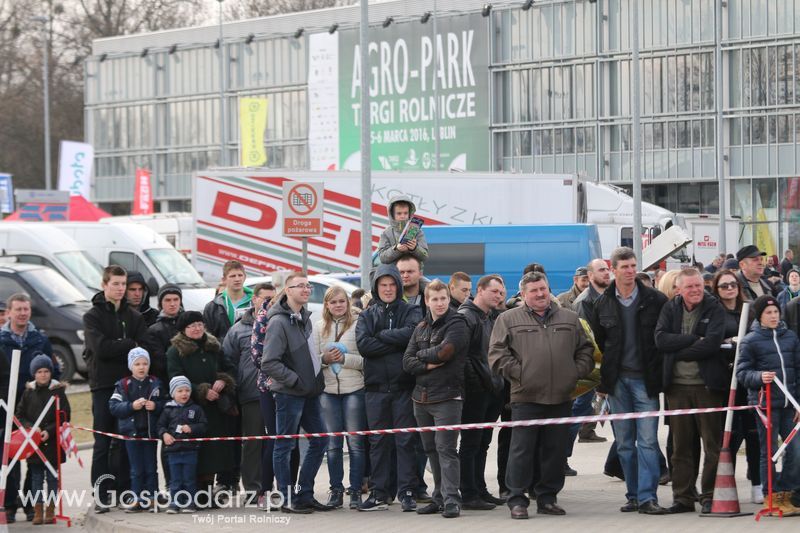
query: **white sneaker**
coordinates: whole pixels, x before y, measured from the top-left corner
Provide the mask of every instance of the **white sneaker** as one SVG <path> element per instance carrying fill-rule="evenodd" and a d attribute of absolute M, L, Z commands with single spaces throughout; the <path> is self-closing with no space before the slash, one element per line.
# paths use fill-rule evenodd
<path fill-rule="evenodd" d="M 764 498 L 761 485 L 755 485 L 751 487 L 751 502 L 757 504 L 761 504 L 764 502 Z"/>

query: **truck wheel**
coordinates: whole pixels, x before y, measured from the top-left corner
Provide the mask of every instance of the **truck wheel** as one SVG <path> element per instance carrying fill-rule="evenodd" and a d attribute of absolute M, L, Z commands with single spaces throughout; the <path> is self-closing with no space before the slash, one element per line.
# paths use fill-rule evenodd
<path fill-rule="evenodd" d="M 52 346 L 54 355 L 60 366 L 61 370 L 61 380 L 71 382 L 76 370 L 76 365 L 71 350 L 58 344 L 53 344 Z"/>

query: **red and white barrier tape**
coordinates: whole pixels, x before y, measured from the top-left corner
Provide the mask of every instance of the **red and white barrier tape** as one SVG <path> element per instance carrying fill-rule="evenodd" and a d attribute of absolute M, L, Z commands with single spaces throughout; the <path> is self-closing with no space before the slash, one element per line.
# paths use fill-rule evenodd
<path fill-rule="evenodd" d="M 511 427 L 522 427 L 567 424 L 581 424 L 591 422 L 638 419 L 654 417 L 691 415 L 754 409 L 754 406 L 735 406 L 733 407 L 697 408 L 599 415 L 511 421 L 463 424 L 440 426 L 417 427 L 341 432 L 311 433 L 287 435 L 244 436 L 226 437 L 211 437 L 180 439 L 180 442 L 250 441 L 255 440 L 270 440 L 327 437 L 360 436 L 378 435 L 402 433 L 415 433 L 441 431 L 452 431 Z M 74 425 L 73 429 L 90 432 L 122 440 L 155 441 L 161 440 L 154 438 L 130 437 Z"/>

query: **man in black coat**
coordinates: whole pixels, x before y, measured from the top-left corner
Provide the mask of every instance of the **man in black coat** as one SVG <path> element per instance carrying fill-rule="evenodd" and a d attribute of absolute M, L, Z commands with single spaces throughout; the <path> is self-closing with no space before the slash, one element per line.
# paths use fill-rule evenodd
<path fill-rule="evenodd" d="M 414 329 L 422 318 L 419 306 L 406 303 L 402 298 L 403 285 L 397 266 L 384 264 L 378 267 L 372 286 L 373 304 L 360 314 L 356 326 L 356 337 L 358 349 L 364 360 L 364 371 L 368 429 L 381 429 L 415 427 L 411 390 L 414 386 L 414 378 L 402 369 L 402 359 Z M 369 439 L 372 470 L 370 480 L 370 495 L 359 507 L 359 511 L 388 510 L 388 501 L 392 496 L 390 486 L 392 452 L 396 447 L 398 493 L 404 511 L 412 511 L 416 509 L 415 495 L 418 485 L 413 433 L 400 433 L 393 435 L 371 435 Z"/>
<path fill-rule="evenodd" d="M 664 389 L 670 409 L 723 407 L 732 376 L 720 346 L 724 337 L 725 310 L 716 298 L 705 293 L 702 276 L 697 270 L 690 268 L 681 271 L 675 281 L 681 294 L 665 304 L 661 311 L 655 333 L 656 347 L 664 353 Z M 697 415 L 672 417 L 670 421 L 673 437 L 672 471 L 673 505 L 667 510 L 671 513 L 695 512 L 695 489 L 697 473 L 694 457 L 698 439 L 702 439 L 705 459 L 701 482 L 700 503 L 704 514 L 710 513 L 721 443 L 723 418 L 721 412 Z"/>
<path fill-rule="evenodd" d="M 118 265 L 110 265 L 103 270 L 101 290 L 92 299 L 92 308 L 84 314 L 83 319 L 89 380 L 92 397 L 93 429 L 99 431 L 116 433 L 117 424 L 109 409 L 108 404 L 116 382 L 130 374 L 127 364 L 127 354 L 133 347 L 146 345 L 146 330 L 145 323 L 140 314 L 129 306 L 125 298 L 127 277 L 126 271 Z M 96 493 L 95 513 L 108 512 L 110 498 L 109 489 L 112 484 L 109 479 L 95 486 L 101 476 L 112 474 L 111 457 L 112 438 L 95 433 L 91 472 L 91 480 Z M 115 473 L 117 489 L 126 488 L 129 471 L 123 446 L 119 446 L 120 459 L 118 469 Z"/>
<path fill-rule="evenodd" d="M 147 327 L 151 326 L 156 322 L 159 312 L 150 306 L 150 293 L 146 282 L 142 274 L 136 271 L 129 271 L 127 274 L 126 299 L 130 307 L 137 310 L 142 316 Z"/>
<path fill-rule="evenodd" d="M 758 297 L 762 295 L 776 296 L 774 288 L 767 280 L 762 277 L 765 270 L 764 258 L 767 254 L 761 251 L 755 245 L 747 245 L 740 249 L 736 255 L 736 259 L 739 263 L 740 270 L 735 274 L 743 289 L 743 296 L 746 301 L 753 301 Z"/>

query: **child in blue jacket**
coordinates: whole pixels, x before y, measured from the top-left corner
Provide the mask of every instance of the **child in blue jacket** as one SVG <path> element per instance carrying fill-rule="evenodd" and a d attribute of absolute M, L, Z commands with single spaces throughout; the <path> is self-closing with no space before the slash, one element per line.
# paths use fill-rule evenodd
<path fill-rule="evenodd" d="M 175 515 L 181 506 L 181 512 L 190 513 L 196 511 L 195 498 L 197 488 L 196 473 L 199 450 L 199 443 L 191 441 L 186 443 L 185 439 L 201 437 L 205 434 L 207 427 L 207 420 L 203 409 L 191 400 L 192 386 L 187 377 L 179 375 L 170 379 L 170 394 L 173 399 L 166 404 L 158 422 L 158 433 L 165 445 L 170 474 L 170 503 L 166 513 Z M 190 497 L 190 502 L 178 502 L 177 496 L 179 492 L 187 492 Z"/>
<path fill-rule="evenodd" d="M 145 438 L 158 438 L 158 418 L 163 408 L 165 401 L 160 380 L 154 376 L 149 375 L 150 359 L 148 352 L 139 346 L 130 350 L 128 357 L 128 366 L 132 375 L 117 381 L 115 390 L 109 401 L 109 411 L 118 419 L 119 433 L 126 436 Z M 130 464 L 131 488 L 137 499 L 125 510 L 132 513 L 155 508 L 157 490 L 157 441 L 124 441 Z"/>

